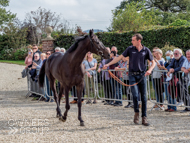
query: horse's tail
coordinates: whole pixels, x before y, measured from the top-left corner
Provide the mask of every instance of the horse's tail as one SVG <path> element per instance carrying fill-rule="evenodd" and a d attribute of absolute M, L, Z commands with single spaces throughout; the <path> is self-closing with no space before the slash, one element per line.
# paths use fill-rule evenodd
<path fill-rule="evenodd" d="M 46 61 L 45 61 L 42 66 L 40 70 L 38 81 L 39 82 L 39 86 L 42 87 L 44 86 L 44 81 L 45 73 L 45 69 Z"/>

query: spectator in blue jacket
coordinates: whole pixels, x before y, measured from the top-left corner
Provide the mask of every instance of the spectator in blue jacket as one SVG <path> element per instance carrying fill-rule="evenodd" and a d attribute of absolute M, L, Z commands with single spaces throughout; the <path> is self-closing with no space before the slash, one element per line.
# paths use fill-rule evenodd
<path fill-rule="evenodd" d="M 178 72 L 181 71 L 182 66 L 184 62 L 186 59 L 185 55 L 184 57 L 181 49 L 174 49 L 174 59 L 172 59 L 172 60 L 168 67 L 167 68 L 168 72 L 169 71 L 167 74 L 169 77 L 172 72 L 178 80 L 181 80 L 182 74 Z M 179 82 L 177 82 L 177 101 L 179 102 L 178 105 L 179 106 L 180 106 L 184 103 L 183 102 L 181 98 L 180 92 L 181 88 L 180 90 Z"/>

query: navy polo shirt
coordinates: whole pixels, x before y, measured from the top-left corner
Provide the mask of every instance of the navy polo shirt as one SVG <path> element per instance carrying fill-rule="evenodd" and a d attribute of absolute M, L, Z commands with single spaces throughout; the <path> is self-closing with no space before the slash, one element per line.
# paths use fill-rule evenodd
<path fill-rule="evenodd" d="M 128 57 L 129 55 L 129 72 L 141 72 L 146 71 L 147 59 L 150 61 L 154 60 L 153 59 L 153 57 L 151 51 L 146 47 L 144 45 L 140 52 L 136 49 L 137 48 L 133 46 L 129 46 L 122 54 L 124 57 Z"/>

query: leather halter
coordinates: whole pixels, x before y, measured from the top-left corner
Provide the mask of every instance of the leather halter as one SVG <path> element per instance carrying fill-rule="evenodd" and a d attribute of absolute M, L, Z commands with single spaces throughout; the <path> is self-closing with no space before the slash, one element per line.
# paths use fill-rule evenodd
<path fill-rule="evenodd" d="M 88 35 L 91 45 L 91 50 L 93 46 L 94 46 L 97 51 L 98 55 L 101 56 L 101 60 L 103 57 L 103 53 L 100 48 L 93 43 L 93 41 L 89 35 Z M 96 41 L 95 40 L 95 42 L 96 42 Z M 98 45 L 98 42 L 97 43 Z"/>

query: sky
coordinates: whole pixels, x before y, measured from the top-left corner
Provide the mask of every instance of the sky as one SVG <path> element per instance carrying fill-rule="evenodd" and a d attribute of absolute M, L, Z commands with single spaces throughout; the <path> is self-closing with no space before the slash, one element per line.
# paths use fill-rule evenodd
<path fill-rule="evenodd" d="M 11 11 L 12 13 L 16 13 L 18 18 L 23 21 L 25 16 L 28 12 L 37 10 L 39 7 L 47 9 L 57 13 L 57 14 L 61 14 L 62 18 L 66 20 L 73 26 L 76 24 L 81 27 L 84 32 L 84 30 L 93 29 L 100 29 L 106 31 L 108 26 L 110 26 L 112 15 L 112 10 L 113 10 L 118 6 L 119 6 L 121 1 L 124 1 L 122 0 L 10 0 L 9 6 L 6 9 Z"/>

